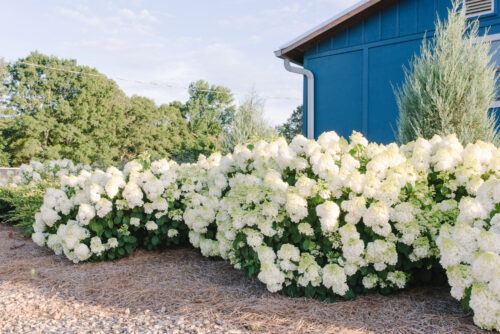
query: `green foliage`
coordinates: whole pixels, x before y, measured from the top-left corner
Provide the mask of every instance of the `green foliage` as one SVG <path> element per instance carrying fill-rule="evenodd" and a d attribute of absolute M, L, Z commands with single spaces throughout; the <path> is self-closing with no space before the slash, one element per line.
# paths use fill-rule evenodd
<path fill-rule="evenodd" d="M 182 115 L 182 111 L 184 107 L 181 102 L 171 102 L 173 103 L 161 105 L 159 109 L 162 118 L 161 125 L 164 131 L 168 136 L 169 141 L 164 148 L 167 152 L 169 157 L 178 162 L 189 162 L 196 161 L 200 148 L 194 134 L 189 130 L 187 120 Z"/>
<path fill-rule="evenodd" d="M 8 72 L 7 65 L 3 58 L 0 58 L 0 102 L 3 97 L 4 97 L 6 89 L 5 88 L 4 84 L 6 83 L 8 76 Z"/>
<path fill-rule="evenodd" d="M 137 96 L 127 97 L 116 84 L 95 69 L 77 64 L 76 60 L 68 60 L 33 52 L 27 57 L 7 66 L 0 62 L 0 106 L 2 113 L 11 116 L 0 118 L 0 165 L 17 165 L 33 160 L 54 160 L 67 158 L 77 162 L 105 166 L 132 160 L 144 151 L 149 151 L 153 157 L 169 157 L 181 162 L 195 161 L 200 153 L 210 153 L 220 148 L 223 130 L 231 123 L 235 110 L 230 89 L 200 81 L 190 84 L 190 97 L 186 103 L 175 102 L 157 107 L 151 99 Z"/>
<path fill-rule="evenodd" d="M 8 77 L 8 73 L 7 66 L 4 60 L 0 57 L 0 120 L 5 120 L 6 115 L 5 114 L 6 110 L 2 106 L 2 101 L 5 97 L 5 88 L 4 84 L 5 84 Z M 10 166 L 10 156 L 6 150 L 6 142 L 1 134 L 3 133 L 5 127 L 3 122 L 0 121 L 0 166 Z"/>
<path fill-rule="evenodd" d="M 189 88 L 190 97 L 183 107 L 182 112 L 183 117 L 187 120 L 189 131 L 194 135 L 196 143 L 195 146 L 195 152 L 201 154 L 207 154 L 212 153 L 220 148 L 223 132 L 232 122 L 236 109 L 234 105 L 233 96 L 229 89 L 221 86 L 210 85 L 202 79 L 191 84 Z"/>
<path fill-rule="evenodd" d="M 5 125 L 3 136 L 7 143 L 7 149 L 11 155 L 13 164 L 20 164 L 34 158 L 43 160 L 67 158 L 85 163 L 94 162 L 109 164 L 118 159 L 120 154 L 119 148 L 120 134 L 124 134 L 126 97 L 116 84 L 95 70 L 85 66 L 78 66 L 75 60 L 67 60 L 47 56 L 34 52 L 27 57 L 9 65 L 9 72 L 11 77 L 6 86 L 9 98 L 6 102 L 7 109 L 16 116 Z M 23 62 L 32 63 L 53 68 L 60 68 L 76 72 L 72 73 L 25 65 Z"/>
<path fill-rule="evenodd" d="M 22 184 L 17 186 L 0 187 L 0 222 L 14 225 L 27 236 L 31 235 L 33 232 L 33 226 L 35 219 L 35 214 L 40 211 L 40 207 L 42 206 L 44 194 L 49 187 L 58 187 L 58 182 L 53 179 L 48 180 L 40 180 L 26 185 Z"/>
<path fill-rule="evenodd" d="M 276 131 L 268 125 L 263 116 L 264 104 L 262 100 L 253 91 L 238 109 L 229 127 L 225 132 L 225 135 L 222 144 L 223 152 L 232 152 L 236 145 L 255 142 L 262 139 L 265 140 L 271 140 L 277 136 Z"/>
<path fill-rule="evenodd" d="M 284 136 L 289 142 L 297 135 L 302 133 L 303 119 L 303 106 L 301 105 L 296 108 L 286 122 L 277 128 L 278 132 L 280 136 Z"/>
<path fill-rule="evenodd" d="M 461 2 L 455 1 L 452 9 L 449 10 L 447 22 L 437 21 L 435 36 L 432 41 L 424 40 L 420 55 L 411 62 L 409 69 L 405 69 L 405 83 L 396 91 L 399 113 L 397 141 L 402 144 L 415 140 L 419 137 L 430 139 L 436 134 L 445 135 L 455 133 L 463 144 L 471 143 L 480 140 L 488 142 L 498 142 L 499 138 L 495 113 L 488 111 L 495 99 L 497 91 L 496 82 L 496 71 L 491 61 L 491 43 L 479 40 L 479 21 L 467 21 L 464 11 L 459 9 Z"/>
<path fill-rule="evenodd" d="M 8 128 L 8 124 L 9 120 L 5 119 L 0 119 L 0 166 L 10 166 L 10 161 L 11 157 L 8 151 L 7 150 L 7 142 L 3 136 L 2 135 L 4 131 Z"/>
<path fill-rule="evenodd" d="M 180 117 L 180 109 L 174 105 L 162 105 L 159 109 L 152 100 L 144 97 L 136 96 L 132 96 L 127 102 L 125 115 L 126 123 L 123 133 L 120 137 L 121 143 L 121 149 L 119 160 L 132 159 L 146 151 L 150 152 L 154 158 L 168 157 L 177 154 L 185 148 L 180 144 L 191 135 L 187 130 L 187 124 L 185 120 Z"/>

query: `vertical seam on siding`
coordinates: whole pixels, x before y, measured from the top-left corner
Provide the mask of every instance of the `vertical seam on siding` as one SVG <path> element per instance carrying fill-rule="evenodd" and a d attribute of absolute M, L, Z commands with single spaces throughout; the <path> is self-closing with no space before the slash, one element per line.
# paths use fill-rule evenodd
<path fill-rule="evenodd" d="M 399 9 L 400 5 L 400 1 L 397 1 L 396 6 L 396 35 L 397 37 L 401 37 L 400 34 L 400 26 L 399 28 L 400 22 L 400 11 Z"/>
<path fill-rule="evenodd" d="M 382 40 L 382 10 L 381 10 L 377 13 L 379 14 L 378 17 L 378 41 Z"/>
<path fill-rule="evenodd" d="M 368 137 L 368 119 L 369 105 L 368 101 L 369 95 L 369 64 L 368 66 L 369 60 L 369 48 L 364 46 L 363 51 L 363 85 L 362 90 L 363 88 L 362 97 L 363 101 L 362 108 L 362 132 L 365 137 Z"/>
<path fill-rule="evenodd" d="M 366 42 L 366 32 L 365 34 L 366 25 L 365 23 L 366 19 L 363 19 L 362 22 L 362 36 L 361 41 L 362 39 L 362 44 L 365 44 Z"/>

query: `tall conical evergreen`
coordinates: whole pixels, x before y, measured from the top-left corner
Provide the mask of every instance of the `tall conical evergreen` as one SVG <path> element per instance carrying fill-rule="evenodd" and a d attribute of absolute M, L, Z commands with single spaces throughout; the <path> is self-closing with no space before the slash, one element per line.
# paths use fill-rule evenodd
<path fill-rule="evenodd" d="M 489 111 L 497 92 L 496 71 L 492 63 L 491 44 L 483 40 L 479 35 L 479 22 L 467 20 L 464 12 L 460 7 L 461 2 L 455 0 L 452 7 L 448 12 L 448 19 L 444 23 L 438 19 L 434 38 L 429 41 L 424 39 L 420 55 L 410 62 L 409 69 L 405 69 L 405 83 L 396 91 L 399 114 L 397 140 L 402 144 L 415 140 L 419 137 L 430 138 L 436 134 L 443 135 L 455 133 L 464 145 L 479 140 L 498 143 L 499 137 L 495 113 Z"/>

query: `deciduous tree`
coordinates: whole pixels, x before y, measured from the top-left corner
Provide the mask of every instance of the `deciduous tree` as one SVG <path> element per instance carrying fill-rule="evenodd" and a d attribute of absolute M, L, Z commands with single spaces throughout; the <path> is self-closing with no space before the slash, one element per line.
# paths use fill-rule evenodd
<path fill-rule="evenodd" d="M 280 135 L 285 137 L 285 138 L 290 141 L 298 134 L 302 133 L 303 119 L 303 106 L 301 105 L 296 108 L 292 113 L 285 123 L 278 127 L 277 129 Z"/>
<path fill-rule="evenodd" d="M 261 139 L 267 140 L 271 140 L 277 137 L 277 133 L 265 120 L 263 115 L 264 109 L 264 103 L 255 92 L 252 92 L 238 109 L 229 127 L 225 132 L 224 138 L 222 144 L 223 150 L 226 152 L 232 152 L 235 146 L 239 144 L 243 144 L 257 141 Z"/>

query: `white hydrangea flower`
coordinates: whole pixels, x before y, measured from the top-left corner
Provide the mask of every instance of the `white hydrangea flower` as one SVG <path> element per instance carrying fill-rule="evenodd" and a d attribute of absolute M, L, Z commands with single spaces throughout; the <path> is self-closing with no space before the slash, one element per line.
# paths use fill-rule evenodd
<path fill-rule="evenodd" d="M 407 277 L 405 273 L 401 271 L 394 271 L 396 272 L 392 272 L 388 273 L 387 277 L 387 281 L 391 282 L 393 284 L 400 289 L 403 289 L 406 285 Z"/>
<path fill-rule="evenodd" d="M 338 205 L 334 202 L 330 201 L 325 201 L 324 203 L 317 206 L 316 211 L 321 223 L 322 230 L 326 233 L 331 233 L 336 231 L 339 223 L 338 219 L 340 214 L 340 209 Z"/>
<path fill-rule="evenodd" d="M 45 246 L 46 242 L 46 238 L 44 234 L 40 232 L 37 232 L 32 234 L 32 239 L 37 245 L 41 247 Z"/>
<path fill-rule="evenodd" d="M 280 266 L 283 270 L 288 271 L 292 271 L 297 270 L 298 266 L 294 263 L 298 263 L 300 260 L 300 250 L 292 244 L 283 244 L 277 253 L 277 255 L 280 260 Z"/>
<path fill-rule="evenodd" d="M 260 246 L 262 245 L 263 239 L 263 235 L 259 232 L 255 230 L 250 228 L 243 229 L 244 234 L 245 233 L 248 245 L 255 249 Z"/>
<path fill-rule="evenodd" d="M 131 219 L 130 217 L 130 225 L 138 227 L 140 224 L 140 219 L 136 217 L 132 217 Z"/>
<path fill-rule="evenodd" d="M 290 192 L 287 195 L 286 209 L 292 221 L 297 223 L 299 222 L 308 215 L 308 211 L 307 202 L 304 198 L 297 194 Z"/>
<path fill-rule="evenodd" d="M 88 247 L 88 246 L 82 243 L 80 243 L 74 247 L 74 253 L 78 261 L 85 261 L 92 256 Z"/>
<path fill-rule="evenodd" d="M 305 198 L 315 197 L 315 187 L 317 182 L 313 179 L 308 178 L 308 177 L 304 175 L 300 177 L 299 177 L 295 185 L 296 188 L 299 195 Z"/>
<path fill-rule="evenodd" d="M 95 217 L 96 213 L 96 212 L 95 208 L 91 205 L 87 203 L 81 203 L 78 212 L 76 219 L 82 225 L 88 225 L 90 221 L 91 220 Z"/>
<path fill-rule="evenodd" d="M 117 248 L 119 244 L 117 239 L 113 237 L 113 238 L 108 239 L 108 243 L 107 243 L 110 248 Z"/>
<path fill-rule="evenodd" d="M 298 228 L 299 233 L 304 234 L 302 235 L 310 236 L 314 235 L 314 230 L 309 223 L 301 223 L 297 226 Z"/>
<path fill-rule="evenodd" d="M 322 272 L 323 278 L 323 285 L 327 288 L 332 290 L 336 295 L 344 296 L 349 289 L 347 282 L 347 277 L 345 273 L 343 268 L 336 264 L 329 264 L 324 267 Z"/>
<path fill-rule="evenodd" d="M 363 221 L 365 225 L 372 228 L 375 233 L 385 237 L 391 232 L 391 227 L 389 223 L 389 209 L 384 202 L 379 201 L 371 204 L 363 216 Z"/>
<path fill-rule="evenodd" d="M 366 254 L 366 258 L 369 262 L 373 263 L 376 270 L 381 271 L 386 268 L 387 264 L 392 265 L 396 265 L 398 259 L 398 255 L 396 249 L 395 244 L 378 239 L 373 242 L 367 244 Z"/>
<path fill-rule="evenodd" d="M 364 276 L 362 280 L 362 282 L 363 286 L 367 289 L 372 289 L 376 287 L 378 283 L 379 279 L 377 275 L 373 274 L 369 274 L 365 276 Z"/>
<path fill-rule="evenodd" d="M 285 276 L 274 263 L 266 262 L 261 263 L 261 269 L 257 277 L 262 283 L 266 284 L 267 289 L 271 292 L 277 292 L 281 290 L 282 286 L 285 281 Z"/>
<path fill-rule="evenodd" d="M 345 220 L 347 223 L 354 224 L 358 223 L 363 216 L 366 210 L 366 199 L 362 196 L 358 196 L 342 202 L 341 205 L 342 209 L 346 212 Z"/>
<path fill-rule="evenodd" d="M 167 235 L 169 238 L 173 238 L 179 234 L 179 233 L 177 229 L 170 229 L 167 231 Z"/>
<path fill-rule="evenodd" d="M 499 270 L 500 266 L 500 257 L 498 254 L 491 252 L 483 252 L 478 255 L 472 264 L 472 273 L 474 278 L 479 282 L 483 283 L 488 282 L 498 277 L 500 274 Z"/>
<path fill-rule="evenodd" d="M 61 218 L 55 210 L 51 209 L 50 208 L 43 205 L 40 210 L 41 216 L 41 218 L 46 225 L 50 227 L 52 227 L 56 221 L 57 221 Z"/>
<path fill-rule="evenodd" d="M 301 254 L 298 269 L 299 274 L 301 274 L 297 282 L 300 285 L 305 287 L 309 284 L 315 287 L 320 285 L 322 281 L 322 269 L 317 263 L 314 258 L 310 253 L 305 252 Z"/>
<path fill-rule="evenodd" d="M 154 222 L 153 221 L 150 221 L 146 222 L 145 226 L 146 230 L 151 231 L 157 230 L 158 229 L 158 225 Z"/>
<path fill-rule="evenodd" d="M 92 253 L 98 255 L 96 256 L 101 256 L 102 254 L 106 249 L 106 247 L 102 244 L 102 240 L 97 236 L 94 237 L 90 239 L 90 249 Z"/>
<path fill-rule="evenodd" d="M 98 216 L 102 218 L 112 211 L 113 206 L 112 202 L 105 198 L 101 198 L 96 202 L 95 207 L 97 215 Z"/>
<path fill-rule="evenodd" d="M 105 190 L 108 197 L 111 199 L 115 198 L 121 188 L 125 187 L 126 184 L 122 174 L 113 174 L 108 180 L 105 186 Z"/>
<path fill-rule="evenodd" d="M 122 194 L 128 205 L 131 209 L 142 206 L 144 204 L 143 199 L 143 195 L 142 191 L 136 182 L 130 181 L 125 187 Z"/>
<path fill-rule="evenodd" d="M 199 245 L 202 254 L 207 257 L 213 257 L 218 256 L 220 255 L 218 242 L 214 240 L 204 238 L 200 238 L 200 247 Z"/>

